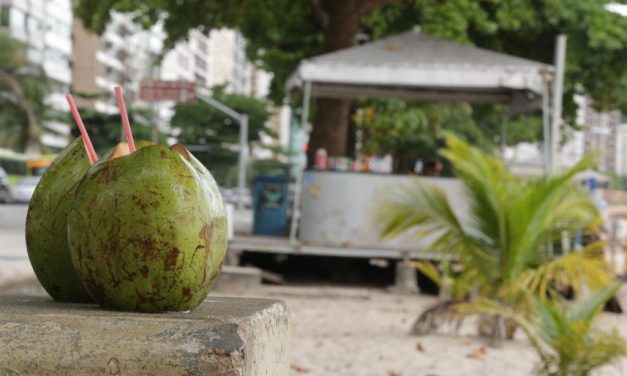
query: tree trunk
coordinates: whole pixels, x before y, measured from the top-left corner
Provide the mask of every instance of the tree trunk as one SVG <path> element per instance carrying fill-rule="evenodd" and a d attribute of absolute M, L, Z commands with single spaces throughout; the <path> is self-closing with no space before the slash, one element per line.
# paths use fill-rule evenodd
<path fill-rule="evenodd" d="M 349 121 L 350 101 L 345 99 L 318 98 L 316 101 L 316 116 L 310 138 L 309 145 L 309 161 L 313 162 L 315 151 L 319 148 L 326 148 L 328 156 L 346 156 L 346 145 Z"/>
<path fill-rule="evenodd" d="M 315 152 L 319 148 L 326 148 L 328 156 L 347 156 L 347 142 L 350 108 L 350 100 L 346 99 L 318 98 L 316 102 L 316 114 L 309 144 L 308 161 L 309 167 L 313 164 Z M 322 0 L 321 6 L 325 14 L 324 37 L 323 54 L 352 46 L 359 27 L 360 11 L 363 2 L 359 0 Z"/>
<path fill-rule="evenodd" d="M 386 5 L 394 3 L 399 0 L 312 0 L 314 11 L 321 24 L 323 32 L 323 53 L 327 53 L 353 46 L 355 37 L 359 29 L 360 17 Z M 308 166 L 312 167 L 316 150 L 322 147 L 326 149 L 328 156 L 347 156 L 348 150 L 347 146 L 349 130 L 350 100 L 346 99 L 320 98 L 316 100 L 316 114 L 309 144 L 308 159 Z"/>

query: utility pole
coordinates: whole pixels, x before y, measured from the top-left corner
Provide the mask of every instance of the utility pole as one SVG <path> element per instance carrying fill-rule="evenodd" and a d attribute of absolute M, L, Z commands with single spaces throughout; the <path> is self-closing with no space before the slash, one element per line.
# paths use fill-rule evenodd
<path fill-rule="evenodd" d="M 212 106 L 238 122 L 240 126 L 239 139 L 238 179 L 238 209 L 243 209 L 244 205 L 243 198 L 246 185 L 247 142 L 248 140 L 248 115 L 239 113 L 213 98 L 208 95 L 197 93 L 196 98 L 197 98 Z"/>
<path fill-rule="evenodd" d="M 551 170 L 551 165 L 550 156 L 551 150 L 550 107 L 550 82 L 552 78 L 548 72 L 544 72 L 543 77 L 542 106 L 543 141 L 543 152 L 544 172 L 547 173 Z"/>
<path fill-rule="evenodd" d="M 551 171 L 555 170 L 558 166 L 558 150 L 560 138 L 560 127 L 562 120 L 562 111 L 563 83 L 564 79 L 566 50 L 567 37 L 561 34 L 556 37 L 555 60 L 555 73 L 553 83 L 552 113 L 551 126 L 549 169 Z"/>

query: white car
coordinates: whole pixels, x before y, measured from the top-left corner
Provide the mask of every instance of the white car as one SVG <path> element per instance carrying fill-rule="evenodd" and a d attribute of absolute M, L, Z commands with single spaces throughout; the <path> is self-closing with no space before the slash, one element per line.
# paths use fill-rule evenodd
<path fill-rule="evenodd" d="M 26 203 L 30 202 L 30 200 L 39 181 L 41 177 L 39 176 L 30 176 L 21 179 L 15 186 L 11 187 L 11 198 L 13 202 L 17 202 Z"/>
<path fill-rule="evenodd" d="M 3 203 L 9 203 L 11 202 L 11 198 L 10 187 L 8 181 L 8 176 L 4 168 L 0 167 L 0 202 Z"/>

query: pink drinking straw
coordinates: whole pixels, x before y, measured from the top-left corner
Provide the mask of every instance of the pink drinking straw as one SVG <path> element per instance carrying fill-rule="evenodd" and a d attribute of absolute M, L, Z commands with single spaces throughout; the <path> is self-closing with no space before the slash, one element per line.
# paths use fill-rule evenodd
<path fill-rule="evenodd" d="M 114 90 L 117 104 L 119 108 L 122 121 L 123 128 L 129 148 L 130 153 L 133 153 L 135 150 L 135 146 L 131 130 L 127 112 L 124 101 L 121 87 L 115 87 Z"/>
<path fill-rule="evenodd" d="M 68 94 L 66 97 L 68 103 L 75 121 L 79 129 L 91 166 L 99 159 L 94 149 L 86 130 L 75 103 L 72 96 Z"/>

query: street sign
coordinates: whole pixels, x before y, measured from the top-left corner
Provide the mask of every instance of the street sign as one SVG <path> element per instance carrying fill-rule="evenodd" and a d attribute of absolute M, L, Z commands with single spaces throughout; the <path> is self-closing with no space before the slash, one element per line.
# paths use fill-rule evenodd
<path fill-rule="evenodd" d="M 140 89 L 139 96 L 141 100 L 148 102 L 171 101 L 179 103 L 187 103 L 195 101 L 195 83 L 193 82 L 181 80 L 166 80 L 144 79 L 140 83 Z"/>

